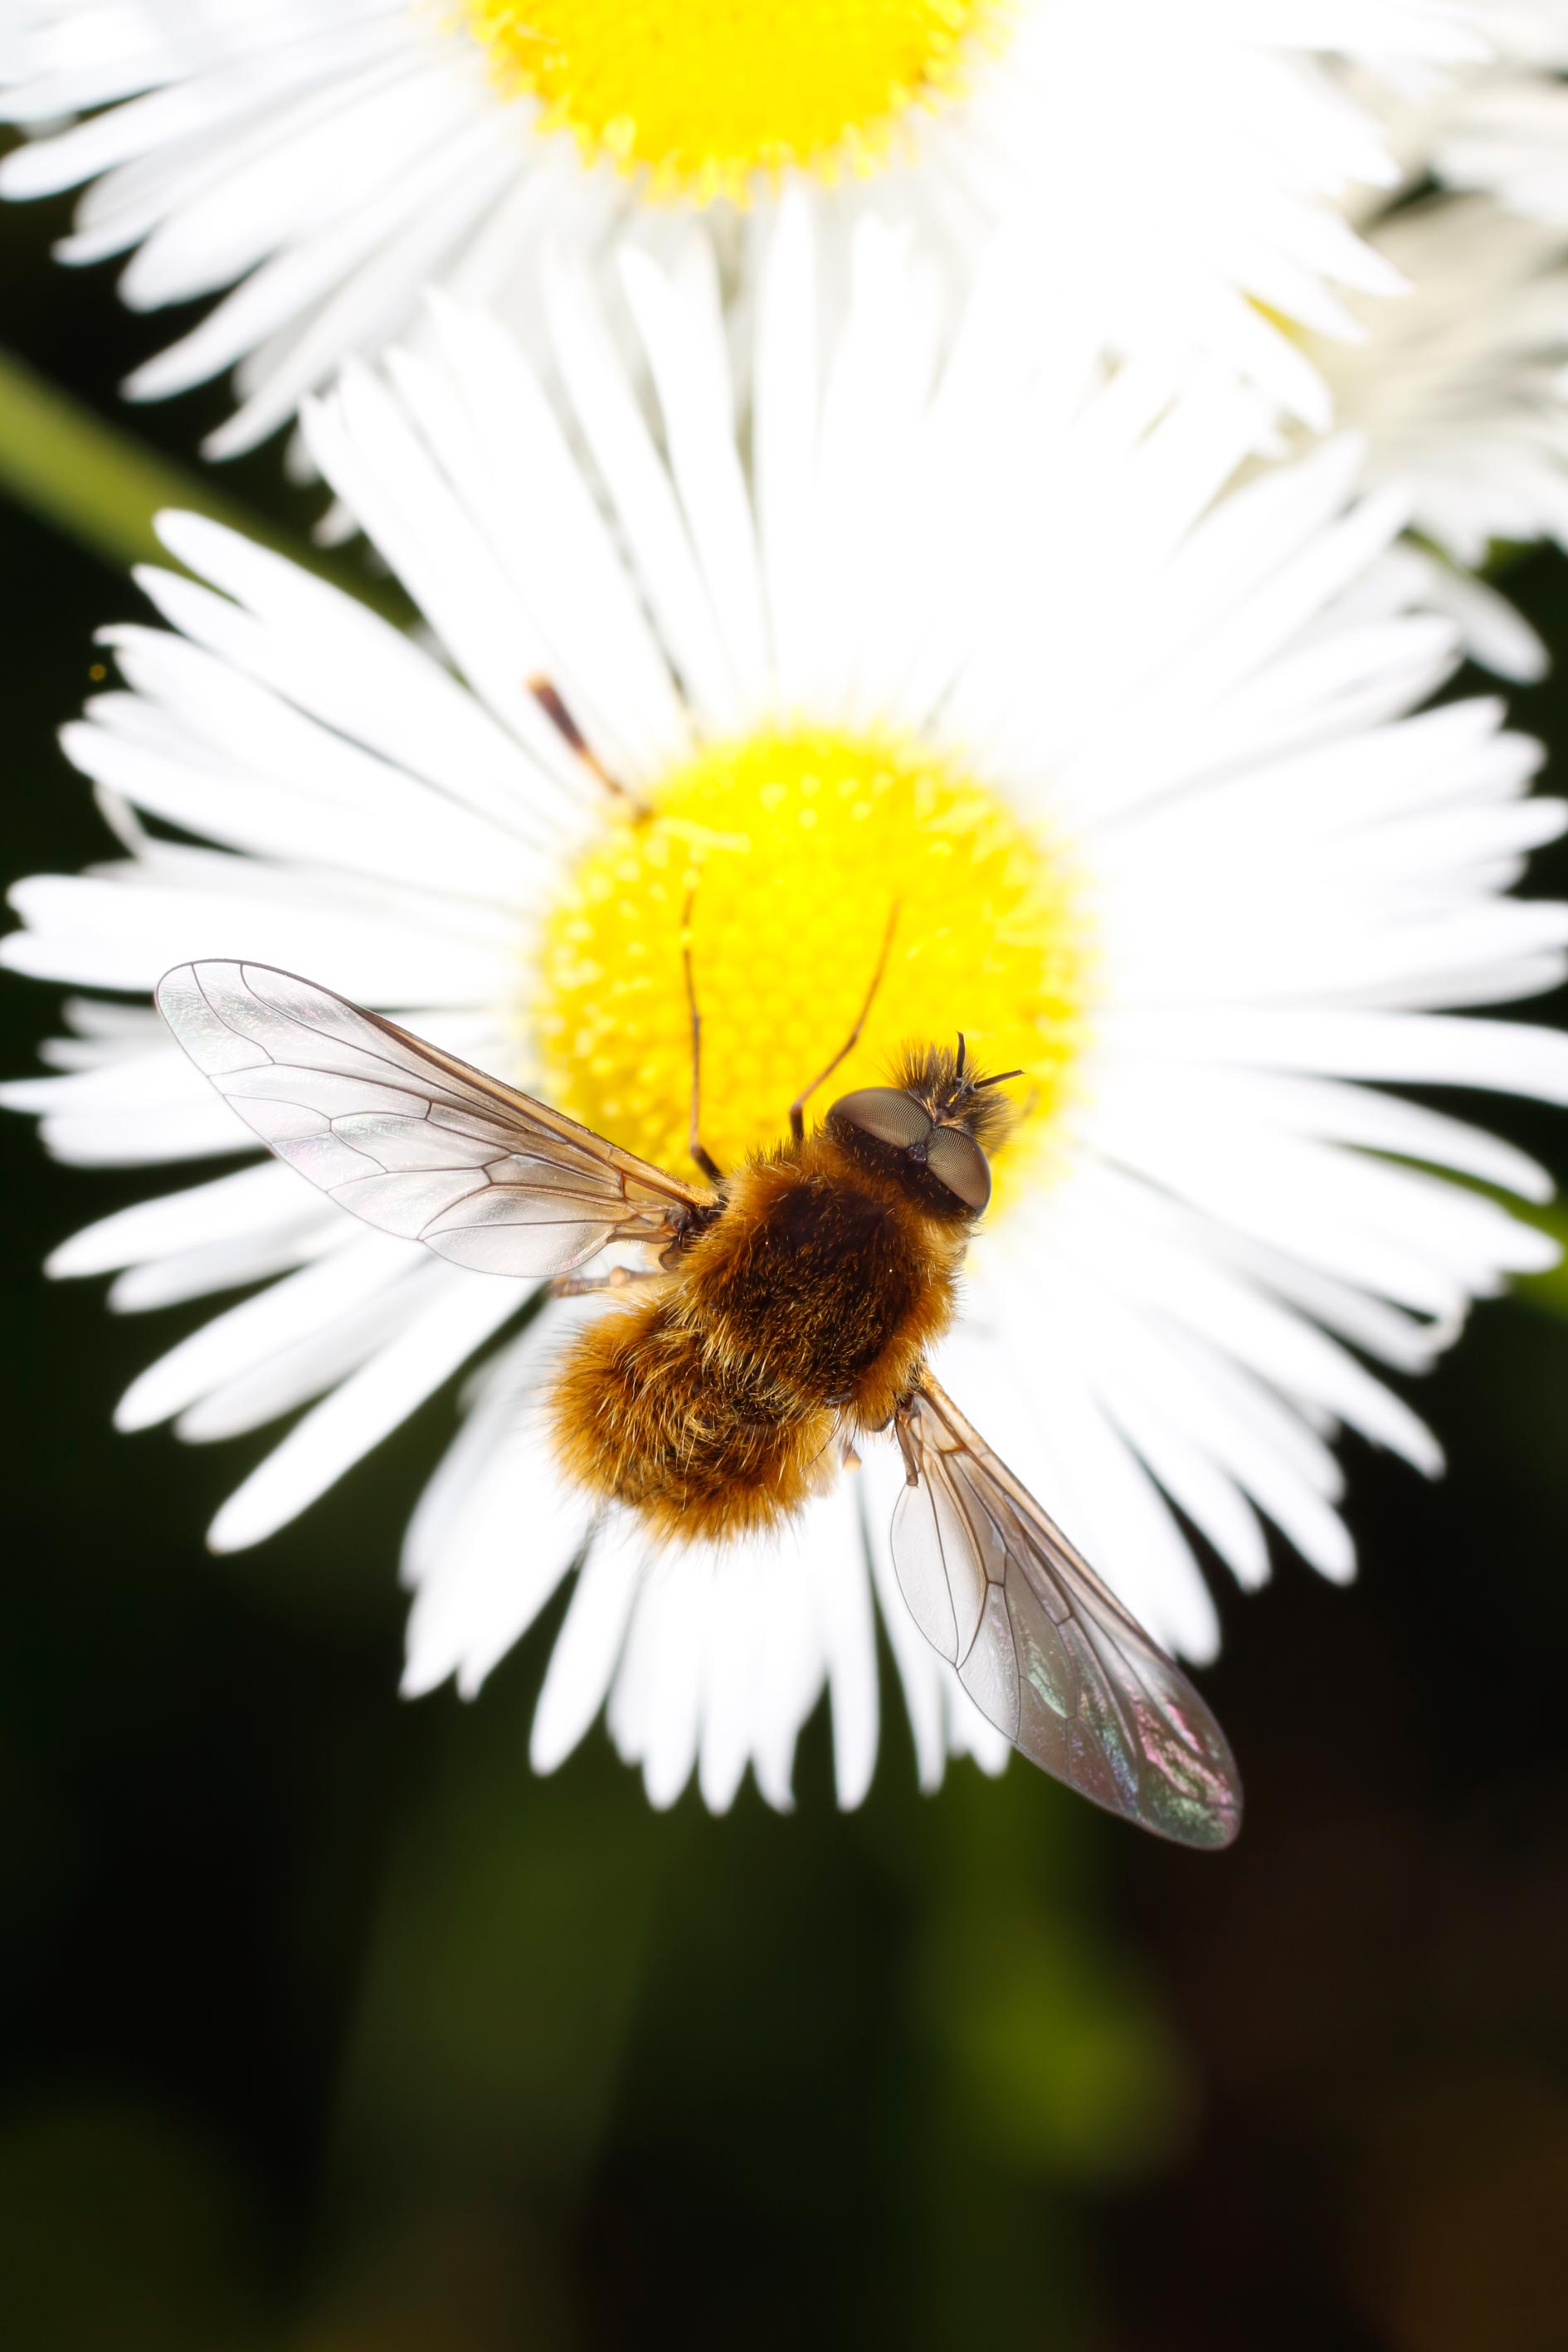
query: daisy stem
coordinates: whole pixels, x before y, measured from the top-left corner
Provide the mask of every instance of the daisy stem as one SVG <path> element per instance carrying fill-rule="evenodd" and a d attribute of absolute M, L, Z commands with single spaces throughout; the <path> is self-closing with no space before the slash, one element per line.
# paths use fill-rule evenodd
<path fill-rule="evenodd" d="M 0 348 L 0 491 L 120 570 L 140 562 L 174 562 L 153 530 L 153 517 L 166 508 L 196 512 L 227 525 L 349 592 L 402 625 L 412 616 L 402 596 L 358 565 L 343 562 L 259 518 L 243 505 L 215 491 L 206 478 L 154 452 L 38 374 L 14 353 Z"/>

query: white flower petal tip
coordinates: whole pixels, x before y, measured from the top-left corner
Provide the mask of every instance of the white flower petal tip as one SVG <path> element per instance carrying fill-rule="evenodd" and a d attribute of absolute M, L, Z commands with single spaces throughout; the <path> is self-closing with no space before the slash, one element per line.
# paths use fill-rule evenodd
<path fill-rule="evenodd" d="M 266 1510 L 256 1511 L 242 1488 L 216 1515 L 207 1529 L 205 1539 L 206 1549 L 216 1557 L 224 1557 L 254 1548 L 277 1531 L 277 1526 Z"/>
<path fill-rule="evenodd" d="M 133 1382 L 113 1409 L 112 1426 L 121 1433 L 134 1433 L 156 1426 L 169 1416 L 151 1392 L 144 1374 Z"/>
<path fill-rule="evenodd" d="M 644 1791 L 650 1808 L 658 1813 L 670 1811 L 685 1792 L 690 1779 L 689 1770 L 683 1772 L 678 1769 L 663 1769 L 650 1762 L 644 1766 L 643 1776 Z"/>
<path fill-rule="evenodd" d="M 782 1775 L 760 1764 L 756 1772 L 756 1781 L 759 1793 L 771 1811 L 782 1816 L 789 1816 L 796 1811 L 796 1801 L 793 1787 L 793 1776 L 788 1773 Z"/>
<path fill-rule="evenodd" d="M 641 1572 L 640 1550 L 629 1531 L 611 1529 L 598 1533 L 577 1576 L 566 1615 L 553 1648 L 535 1712 L 530 1740 L 530 1756 L 534 1770 L 552 1773 L 575 1749 L 604 1706 L 623 1647 Z"/>
<path fill-rule="evenodd" d="M 537 1414 L 541 1383 L 553 1349 L 545 1319 L 540 1317 L 485 1368 L 460 1434 L 422 1497 L 405 1538 L 402 1574 L 415 1593 L 407 1623 L 404 1690 L 417 1696 L 452 1678 L 460 1696 L 471 1699 L 554 1593 L 590 1537 L 590 1512 L 583 1497 L 561 1477 Z M 462 1282 L 464 1290 L 501 1286 Z"/>

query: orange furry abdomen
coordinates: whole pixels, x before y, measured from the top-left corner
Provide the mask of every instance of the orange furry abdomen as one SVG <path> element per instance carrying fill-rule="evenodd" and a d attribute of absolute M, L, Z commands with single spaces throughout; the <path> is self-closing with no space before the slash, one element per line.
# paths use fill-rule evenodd
<path fill-rule="evenodd" d="M 915 1210 L 897 1185 L 860 1171 L 821 1133 L 739 1171 L 730 1181 L 723 1213 L 693 1244 L 677 1271 L 643 1298 L 607 1308 L 584 1328 L 563 1361 L 553 1390 L 551 1418 L 559 1455 L 569 1475 L 595 1495 L 638 1511 L 659 1536 L 690 1539 L 734 1535 L 776 1524 L 832 1479 L 838 1466 L 837 1433 L 885 1425 L 923 1352 L 951 1320 L 962 1238 Z"/>

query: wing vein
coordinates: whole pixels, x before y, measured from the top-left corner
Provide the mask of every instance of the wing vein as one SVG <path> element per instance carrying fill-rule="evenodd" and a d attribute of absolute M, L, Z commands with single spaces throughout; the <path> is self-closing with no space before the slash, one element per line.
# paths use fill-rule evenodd
<path fill-rule="evenodd" d="M 925 1636 L 956 1662 L 963 1685 L 982 1709 L 1030 1759 L 1097 1803 L 1164 1837 L 1200 1847 L 1226 1845 L 1240 1826 L 1240 1785 L 1225 1736 L 1194 1687 L 1124 1608 L 924 1370 L 898 1415 L 900 1440 L 925 1500 L 925 1520 L 915 1519 L 907 1490 L 894 1514 L 891 1546 L 900 1586 Z M 946 1649 L 917 1531 L 923 1523 L 933 1528 L 955 1629 L 954 1649 Z M 959 1629 L 958 1595 L 978 1597 L 975 1623 L 965 1643 Z"/>
<path fill-rule="evenodd" d="M 158 1002 L 177 1040 L 260 1140 L 346 1210 L 382 1230 L 426 1245 L 452 1263 L 517 1278 L 563 1274 L 596 1253 L 612 1235 L 666 1246 L 712 1198 L 375 1014 L 289 973 L 235 961 L 177 967 L 159 984 Z"/>

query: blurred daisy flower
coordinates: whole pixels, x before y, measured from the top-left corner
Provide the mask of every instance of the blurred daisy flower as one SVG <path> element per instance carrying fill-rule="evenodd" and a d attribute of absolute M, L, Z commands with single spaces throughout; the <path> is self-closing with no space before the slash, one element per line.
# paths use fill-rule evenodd
<path fill-rule="evenodd" d="M 1040 316 L 1086 311 L 1119 353 L 1216 356 L 1268 385 L 1289 411 L 1325 423 L 1320 379 L 1269 310 L 1328 336 L 1348 331 L 1343 294 L 1389 291 L 1397 281 L 1337 209 L 1352 188 L 1388 184 L 1395 172 L 1374 117 L 1331 78 L 1336 60 L 1384 79 L 1484 54 L 1458 0 L 18 0 L 1 115 L 43 133 L 0 165 L 0 193 L 27 198 L 89 183 L 64 257 L 80 263 L 131 252 L 121 290 L 138 310 L 222 295 L 199 325 L 130 379 L 132 396 L 157 398 L 235 369 L 241 406 L 207 445 L 215 457 L 247 449 L 283 425 L 342 362 L 408 333 L 427 282 L 496 310 L 531 339 L 537 321 L 539 258 L 546 235 L 591 247 L 630 222 L 657 247 L 696 208 L 713 215 L 736 268 L 751 243 L 745 207 L 793 182 L 820 184 L 830 216 L 847 223 L 868 208 L 918 222 L 961 275 L 998 226 L 1016 234 L 1019 291 Z"/>
<path fill-rule="evenodd" d="M 782 1133 L 784 1106 L 849 1025 L 894 898 L 902 916 L 867 1034 L 838 1084 L 872 1083 L 900 1040 L 964 1029 L 990 1066 L 1024 1065 L 1026 1112 L 971 1257 L 964 1322 L 937 1370 L 1156 1635 L 1200 1661 L 1216 1647 L 1216 1616 L 1178 1509 L 1247 1587 L 1267 1577 L 1266 1520 L 1328 1577 L 1352 1572 L 1331 1435 L 1344 1426 L 1435 1473 L 1436 1442 L 1366 1359 L 1415 1373 L 1456 1337 L 1470 1301 L 1555 1253 L 1461 1177 L 1541 1200 L 1546 1177 L 1510 1144 L 1376 1083 L 1501 1089 L 1568 1102 L 1568 1038 L 1481 1013 L 1563 976 L 1568 910 L 1506 895 L 1564 807 L 1528 794 L 1539 754 L 1483 699 L 1412 713 L 1456 666 L 1453 625 L 1406 606 L 1384 559 L 1406 516 L 1398 497 L 1358 494 L 1353 445 L 1249 472 L 1264 407 L 1227 382 L 1170 399 L 1163 372 L 1028 355 L 1004 278 L 952 327 L 902 239 L 863 223 L 843 278 L 788 203 L 761 257 L 741 407 L 711 246 L 699 230 L 667 264 L 623 256 L 624 320 L 607 321 L 588 272 L 554 265 L 543 289 L 565 422 L 499 325 L 437 301 L 429 350 L 356 370 L 305 418 L 315 462 L 424 613 L 426 643 L 210 521 L 166 518 L 165 542 L 191 572 L 140 575 L 167 625 L 106 631 L 122 677 L 64 738 L 124 847 L 117 863 L 18 886 L 11 967 L 81 987 L 48 1076 L 7 1089 L 65 1160 L 129 1166 L 233 1153 L 249 1139 L 139 998 L 177 961 L 240 955 L 300 971 L 521 1083 L 647 1158 L 683 1167 L 689 1049 L 679 947 L 687 896 L 705 1019 L 705 1139 L 722 1162 Z M 409 1527 L 407 1690 L 475 1690 L 579 1562 L 537 1710 L 533 1760 L 554 1767 L 599 1712 L 659 1804 L 689 1780 L 722 1808 L 746 1771 L 784 1805 L 797 1732 L 827 1685 L 840 1800 L 864 1794 L 879 1742 L 874 1599 L 882 1604 L 928 1785 L 951 1749 L 1004 1752 L 902 1608 L 885 1550 L 898 1457 L 880 1447 L 772 1550 L 661 1549 L 587 1513 L 527 1428 L 563 1321 L 593 1304 L 552 1302 L 519 1330 L 520 1290 L 366 1231 L 270 1160 L 115 1213 L 59 1248 L 55 1274 L 116 1273 L 111 1302 L 126 1311 L 249 1286 L 133 1382 L 118 1419 L 213 1441 L 307 1409 L 218 1514 L 215 1547 L 247 1546 L 283 1527 L 481 1350 L 462 1429 Z"/>
<path fill-rule="evenodd" d="M 1378 80 L 1352 73 L 1353 95 L 1381 120 L 1398 173 L 1387 190 L 1351 192 L 1346 220 L 1406 291 L 1391 301 L 1348 295 L 1356 337 L 1331 339 L 1296 321 L 1279 321 L 1319 373 L 1336 423 L 1363 434 L 1368 446 L 1367 480 L 1395 485 L 1411 499 L 1413 541 L 1405 562 L 1426 568 L 1426 593 L 1462 622 L 1470 652 L 1506 676 L 1533 677 L 1545 668 L 1544 648 L 1496 590 L 1476 576 L 1503 550 L 1549 538 L 1568 546 L 1568 6 L 1563 0 L 1472 0 L 1471 23 L 1488 45 L 1485 61 L 1435 71 L 1405 63 Z"/>
<path fill-rule="evenodd" d="M 1544 646 L 1484 573 L 1500 549 L 1552 539 L 1568 546 L 1568 247 L 1563 232 L 1511 215 L 1489 198 L 1439 193 L 1400 209 L 1366 233 L 1408 289 L 1396 300 L 1356 303 L 1363 341 L 1310 344 L 1341 425 L 1363 438 L 1367 483 L 1394 488 L 1409 502 L 1411 535 L 1399 560 L 1425 575 L 1418 593 L 1459 622 L 1470 654 L 1507 677 L 1536 678 L 1547 667 Z"/>
<path fill-rule="evenodd" d="M 1488 53 L 1471 68 L 1429 80 L 1418 72 L 1414 76 L 1403 122 L 1394 122 L 1405 148 L 1426 152 L 1435 177 L 1454 190 L 1488 191 L 1515 215 L 1568 232 L 1568 6 L 1563 0 L 1468 0 L 1471 21 Z"/>

